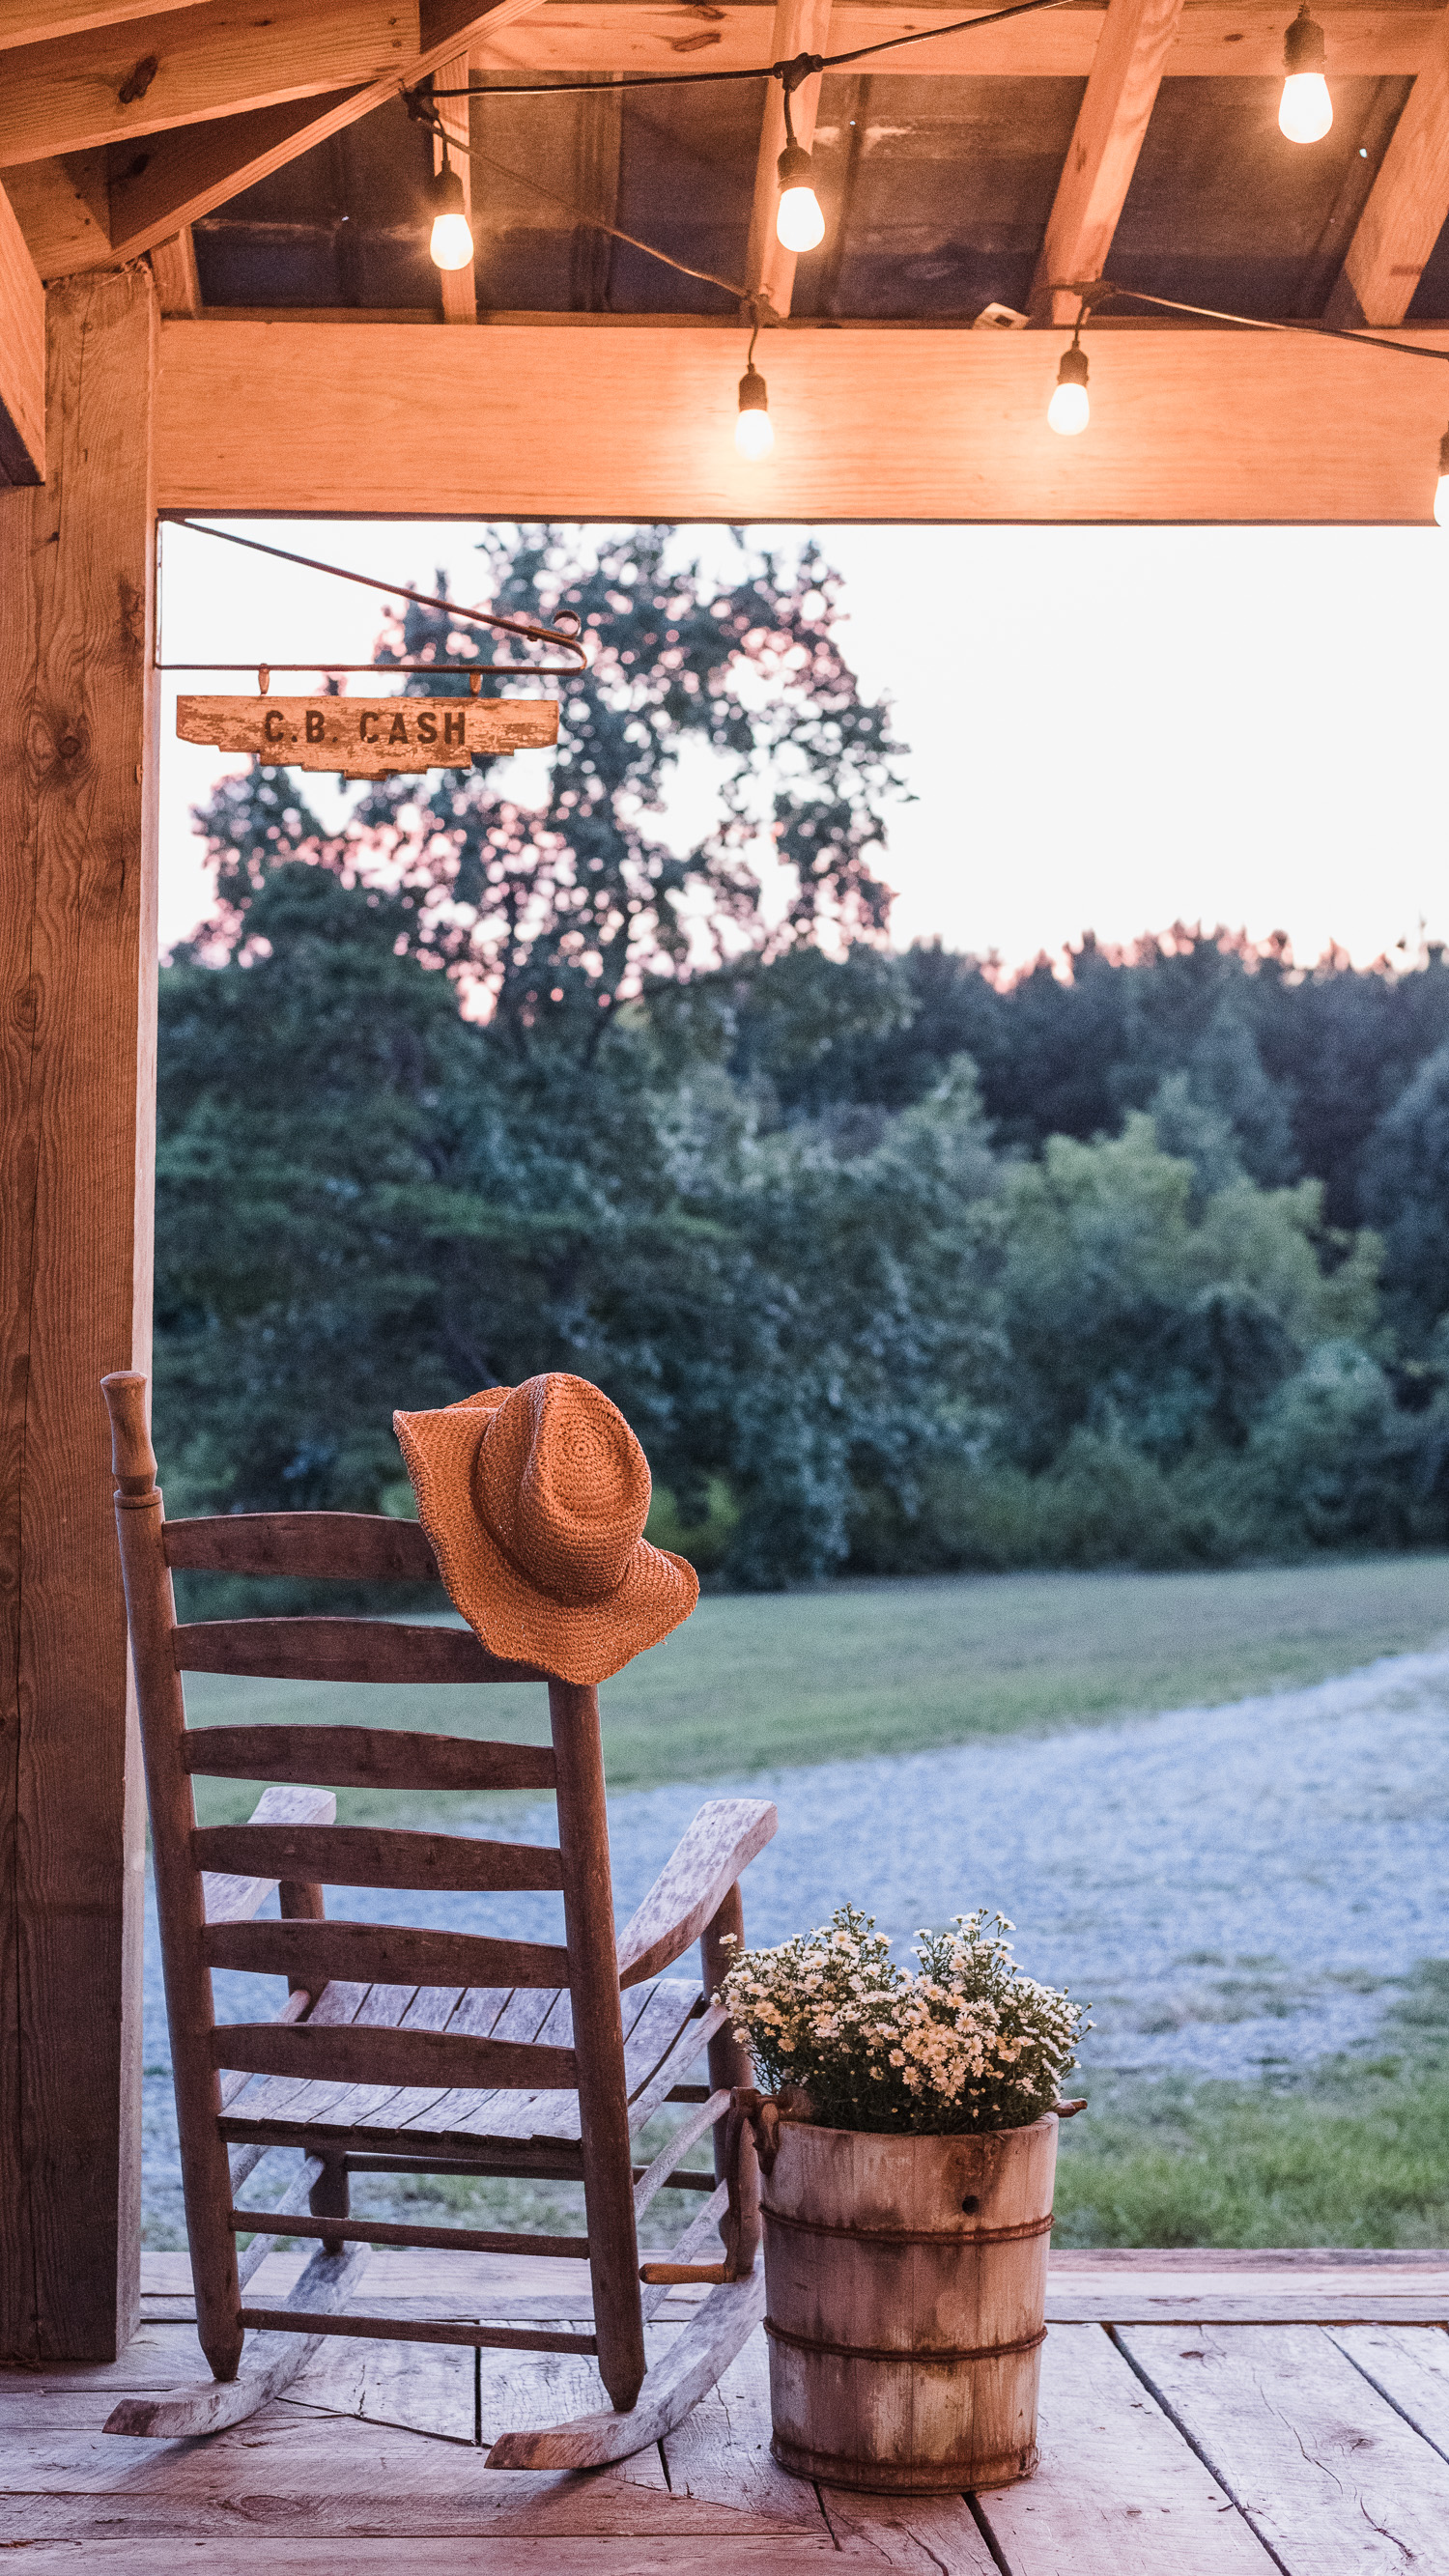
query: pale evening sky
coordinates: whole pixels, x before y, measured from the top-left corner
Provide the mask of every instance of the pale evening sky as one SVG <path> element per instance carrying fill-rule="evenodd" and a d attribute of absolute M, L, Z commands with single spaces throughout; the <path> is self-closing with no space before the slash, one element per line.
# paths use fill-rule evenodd
<path fill-rule="evenodd" d="M 1092 929 L 1113 943 L 1179 919 L 1288 933 L 1301 963 L 1336 938 L 1360 961 L 1449 932 L 1449 815 L 1435 765 L 1449 668 L 1449 530 L 885 527 L 824 529 L 820 544 L 846 580 L 844 646 L 868 693 L 890 695 L 915 801 L 893 810 L 884 876 L 895 887 L 894 938 L 933 937 L 1016 964 Z M 381 598 L 168 527 L 165 538 L 163 654 L 225 661 L 317 651 L 365 661 L 387 606 Z M 459 522 L 246 522 L 241 532 L 428 590 L 443 565 L 459 601 L 487 604 L 474 527 Z M 174 675 L 163 699 L 161 939 L 184 937 L 205 910 L 209 891 L 189 813 L 233 760 L 174 740 Z M 680 549 L 720 563 L 730 542 L 723 530 L 682 531 Z M 198 672 L 179 686 L 246 691 L 251 683 Z M 326 818 L 341 813 L 334 781 L 318 781 Z M 675 828 L 685 834 L 700 806 L 684 791 Z M 307 691 L 320 684 L 306 673 L 273 685 Z M 764 530 L 765 543 L 793 544 L 800 531 Z"/>

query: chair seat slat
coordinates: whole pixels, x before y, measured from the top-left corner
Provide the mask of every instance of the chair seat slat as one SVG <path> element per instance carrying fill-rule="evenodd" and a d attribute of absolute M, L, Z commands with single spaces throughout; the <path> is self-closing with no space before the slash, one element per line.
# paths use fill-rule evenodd
<path fill-rule="evenodd" d="M 173 1659 L 178 1670 L 215 1672 L 258 1678 L 416 1684 L 547 1681 L 543 1669 L 492 1657 L 471 1630 L 359 1618 L 316 1616 L 225 1620 L 179 1624 L 172 1633 Z"/>
<path fill-rule="evenodd" d="M 213 1967 L 287 1976 L 316 1994 L 329 1980 L 364 1980 L 392 1986 L 451 1986 L 461 1990 L 481 1985 L 557 1988 L 568 1973 L 568 1953 L 562 1945 L 499 1939 L 477 1934 L 363 1922 L 256 1919 L 208 1926 L 202 1935 L 203 1954 Z"/>
<path fill-rule="evenodd" d="M 384 1828 L 326 1825 L 250 1824 L 198 1829 L 192 1836 L 192 1855 L 198 1868 L 264 1880 L 298 1880 L 327 1885 L 470 1892 L 505 1891 L 556 1891 L 562 1888 L 562 1855 L 556 1846 L 495 1842 L 468 1836 Z"/>
<path fill-rule="evenodd" d="M 213 2061 L 220 2068 L 371 2087 L 480 2084 L 503 2090 L 573 2089 L 577 2086 L 577 2061 L 573 2050 L 408 2029 L 380 2029 L 356 2025 L 316 2028 L 306 2022 L 291 2027 L 276 2023 L 218 2025 L 211 2034 Z M 245 2119 L 240 2104 L 233 2116 Z"/>
<path fill-rule="evenodd" d="M 378 1515 L 308 1511 L 225 1515 L 165 1522 L 162 1534 L 166 1561 L 173 1569 L 206 1570 L 241 1576 L 435 1583 L 440 1579 L 431 1548 L 419 1524 Z"/>
<path fill-rule="evenodd" d="M 194 1775 L 348 1787 L 411 1790 L 460 1790 L 553 1789 L 556 1762 L 552 1748 L 357 1725 L 266 1725 L 207 1725 L 188 1729 L 181 1748 L 185 1767 Z"/>

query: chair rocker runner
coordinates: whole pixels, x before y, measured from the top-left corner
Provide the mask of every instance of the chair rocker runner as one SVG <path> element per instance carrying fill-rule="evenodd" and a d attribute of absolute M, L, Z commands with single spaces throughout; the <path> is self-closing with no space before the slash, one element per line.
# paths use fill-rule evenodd
<path fill-rule="evenodd" d="M 420 1525 L 347 1512 L 270 1513 L 166 1522 L 146 1423 L 144 1378 L 127 1371 L 102 1381 L 112 1425 L 117 1517 L 143 1741 L 184 2189 L 200 2341 L 215 2378 L 211 2389 L 118 2404 L 105 2429 L 169 2439 L 232 2425 L 287 2385 L 328 2334 L 593 2354 L 614 2411 L 500 2439 L 488 2454 L 492 2467 L 584 2468 L 627 2456 L 666 2433 L 717 2379 L 764 2313 L 753 2159 L 738 2169 L 733 2225 L 726 2216 L 725 2116 L 751 2065 L 713 1994 L 728 1963 L 725 1936 L 742 1934 L 739 1874 L 776 1830 L 773 1805 L 742 1799 L 707 1803 L 616 1943 L 597 1691 L 491 1655 L 470 1631 L 350 1617 L 256 1618 L 177 1624 L 172 1569 L 414 1584 L 438 1579 L 434 1554 Z M 552 1746 L 530 1746 L 350 1724 L 186 1725 L 185 1671 L 300 1680 L 546 1683 Z M 348 2306 L 372 2245 L 588 2258 L 594 2300 L 591 2334 L 354 2314 Z M 353 2219 L 348 2176 L 369 2171 L 529 2176 L 582 2182 L 586 2234 L 553 2237 Z M 341 1887 L 561 1892 L 563 1945 L 325 1918 L 322 1889 Z M 542 1848 L 456 1834 L 337 1825 L 335 1795 L 334 1786 L 436 1791 L 553 1790 L 559 1842 Z M 636 2223 L 668 2182 L 710 2194 L 668 2263 L 644 2266 L 645 2278 L 695 2277 L 714 2284 L 662 2361 L 646 2369 L 644 2323 L 665 2292 L 641 2286 Z M 272 2023 L 218 2024 L 210 1972 L 221 1966 L 285 1977 L 290 1995 Z M 319 2247 L 284 2305 L 248 2306 L 244 2287 L 278 2235 L 316 2239 Z M 247 1824 L 198 1829 L 191 1785 L 194 1774 L 269 1783 Z M 264 2209 L 237 2206 L 242 2184 L 282 2148 L 303 2151 L 300 2172 Z M 631 2141 L 666 2104 L 685 2109 L 666 2149 L 641 2169 Z M 675 2172 L 678 2156 L 712 2127 L 716 2176 Z M 702 1979 L 665 1974 L 699 1940 Z M 282 1919 L 254 1919 L 275 1886 Z"/>

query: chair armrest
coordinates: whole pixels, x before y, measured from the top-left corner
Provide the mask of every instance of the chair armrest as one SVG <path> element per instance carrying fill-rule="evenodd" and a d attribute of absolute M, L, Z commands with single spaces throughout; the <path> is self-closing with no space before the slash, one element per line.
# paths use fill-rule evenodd
<path fill-rule="evenodd" d="M 627 1987 L 657 1974 L 673 1962 L 703 1933 L 743 1870 L 773 1836 L 777 1826 L 777 1811 L 770 1801 L 722 1800 L 709 1802 L 697 1814 L 675 1852 L 621 1934 L 618 1953 L 621 1986 Z"/>
<path fill-rule="evenodd" d="M 202 1874 L 205 1919 L 209 1925 L 250 1919 L 279 1882 L 275 1879 L 209 1871 Z M 257 1824 L 310 1823 L 332 1824 L 336 1818 L 335 1793 L 312 1787 L 272 1786 L 264 1791 L 248 1821 Z"/>

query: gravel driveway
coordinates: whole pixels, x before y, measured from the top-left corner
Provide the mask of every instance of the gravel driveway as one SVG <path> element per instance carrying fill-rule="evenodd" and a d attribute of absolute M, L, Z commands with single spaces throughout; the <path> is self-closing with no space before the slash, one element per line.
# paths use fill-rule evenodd
<path fill-rule="evenodd" d="M 1028 1970 L 1091 2001 L 1097 2026 L 1083 2053 L 1088 2066 L 1240 2076 L 1319 2057 L 1370 2036 L 1398 1979 L 1423 1957 L 1449 1955 L 1449 1652 L 1386 1658 L 1354 1674 L 1295 1692 L 1066 1732 L 619 1795 L 609 1809 L 620 1916 L 635 1904 L 704 1796 L 772 1795 L 781 1830 L 746 1879 L 746 1931 L 759 1943 L 821 1921 L 847 1897 L 864 1904 L 903 1946 L 916 1928 L 979 1904 L 998 1906 L 1017 1924 L 1016 1948 Z M 175 2142 L 155 1919 L 148 1920 L 145 2195 L 153 2242 L 172 2240 L 179 2221 Z M 559 1939 L 557 1898 L 417 1898 L 413 1920 Z M 218 2009 L 237 2019 L 277 2009 L 273 1980 L 218 1976 Z M 405 1901 L 378 1891 L 335 1892 L 330 1912 L 383 1920 Z M 521 1838 L 551 1838 L 551 1806 L 508 1830 Z"/>

